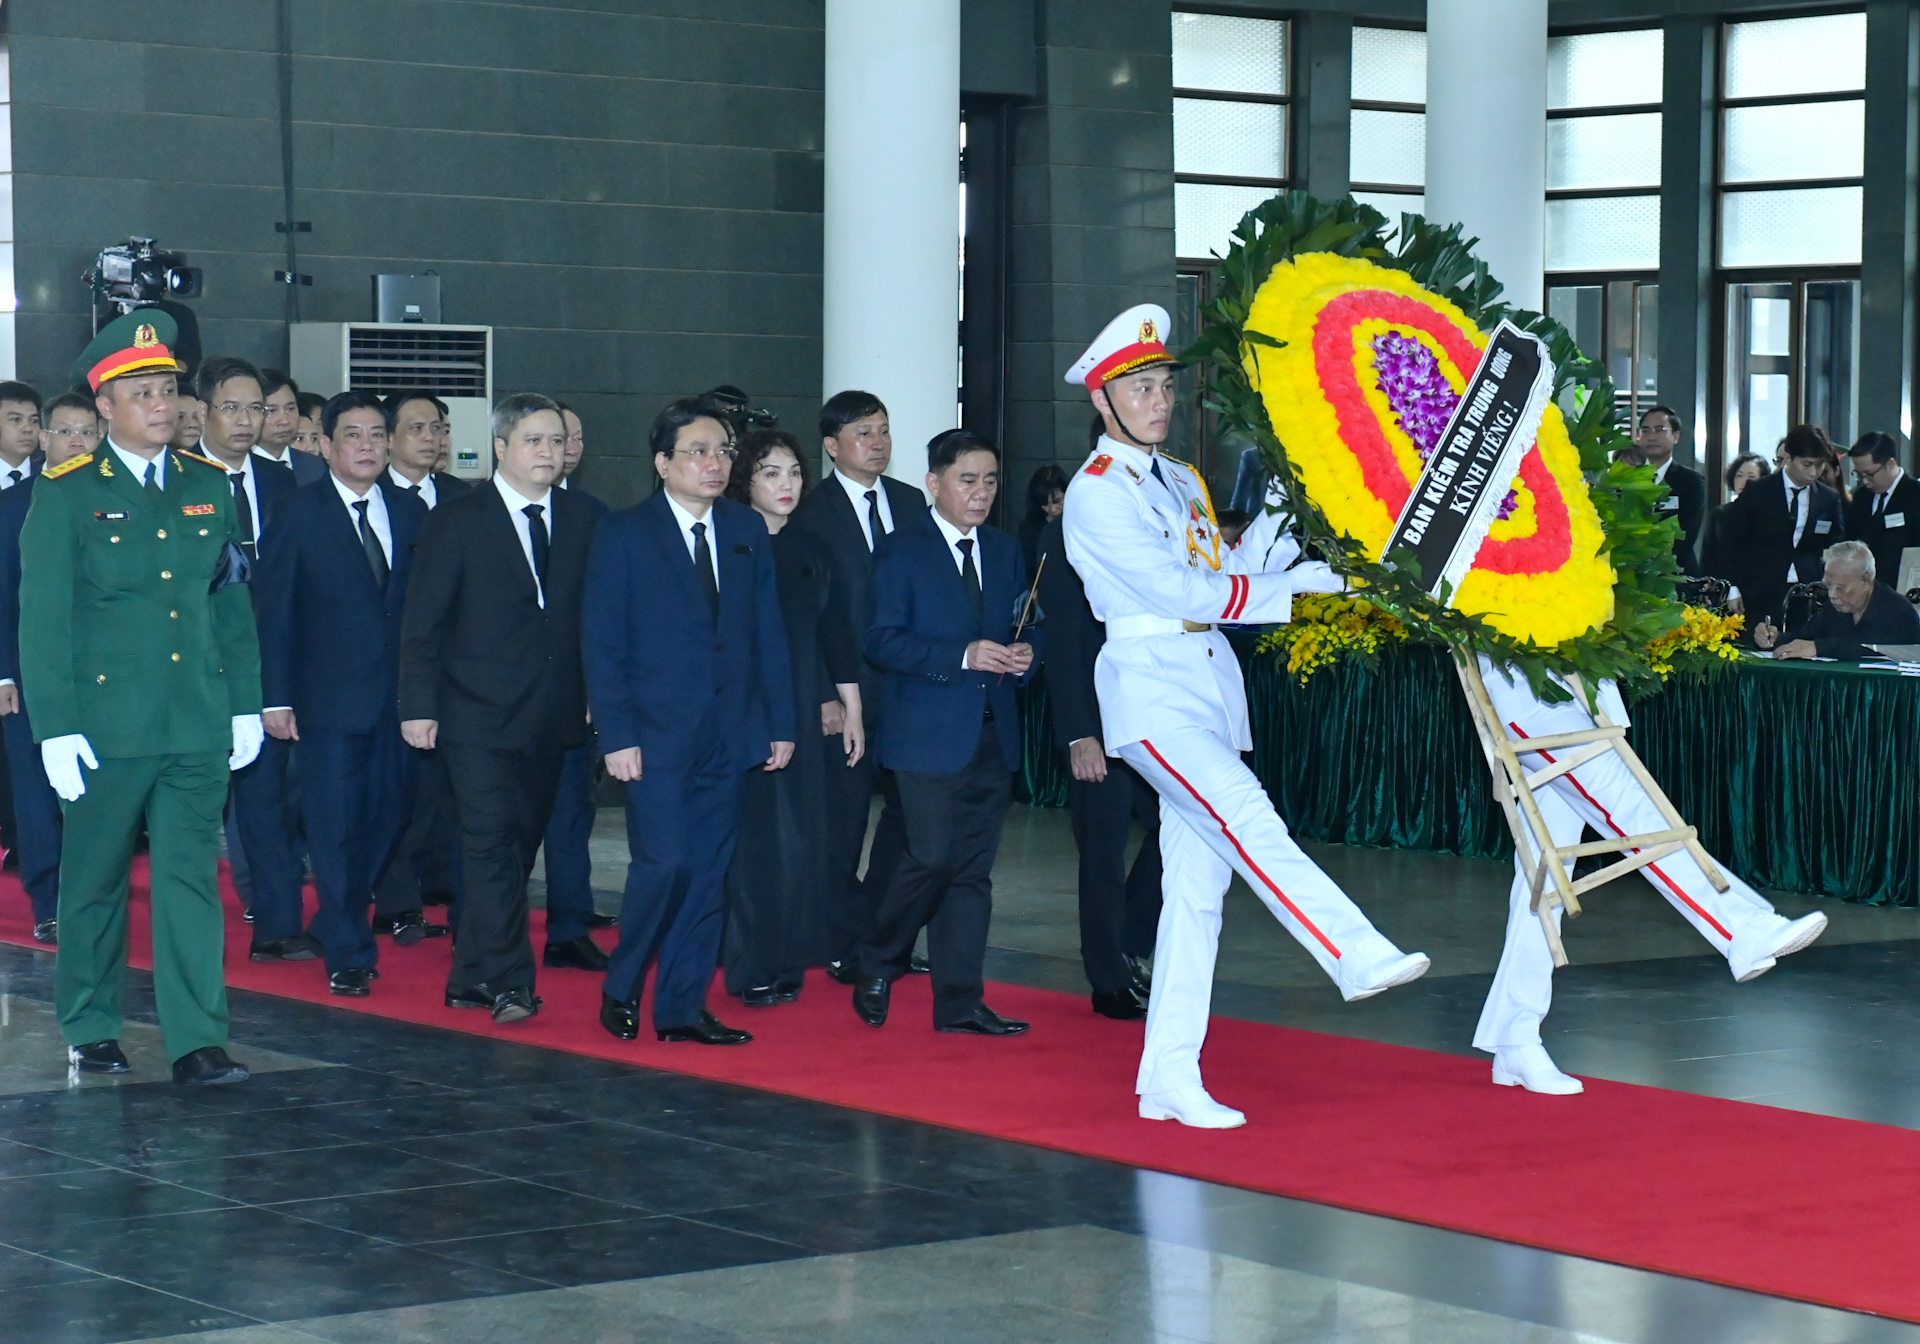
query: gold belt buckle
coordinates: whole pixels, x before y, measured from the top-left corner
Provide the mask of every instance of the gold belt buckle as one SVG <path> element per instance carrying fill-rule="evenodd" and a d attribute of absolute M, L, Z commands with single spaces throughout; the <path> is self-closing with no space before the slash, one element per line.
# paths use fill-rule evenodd
<path fill-rule="evenodd" d="M 1211 632 L 1215 627 L 1210 623 L 1202 623 L 1189 620 L 1182 620 L 1183 633 L 1202 633 Z"/>

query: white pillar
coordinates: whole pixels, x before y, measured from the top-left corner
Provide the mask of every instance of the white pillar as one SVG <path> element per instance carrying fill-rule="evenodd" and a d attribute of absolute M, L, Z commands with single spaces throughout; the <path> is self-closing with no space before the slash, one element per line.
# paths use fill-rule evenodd
<path fill-rule="evenodd" d="M 1504 299 L 1522 308 L 1543 308 L 1547 0 L 1428 0 L 1425 214 L 1436 223 L 1463 222 L 1466 236 L 1479 236 L 1477 253 L 1504 287 Z"/>
<path fill-rule="evenodd" d="M 926 444 L 935 433 L 957 425 L 959 191 L 958 187 L 960 0 L 826 0 L 825 21 L 823 335 L 823 396 L 854 387 L 876 394 L 889 408 L 894 445 L 890 475 L 919 487 L 924 481 Z"/>

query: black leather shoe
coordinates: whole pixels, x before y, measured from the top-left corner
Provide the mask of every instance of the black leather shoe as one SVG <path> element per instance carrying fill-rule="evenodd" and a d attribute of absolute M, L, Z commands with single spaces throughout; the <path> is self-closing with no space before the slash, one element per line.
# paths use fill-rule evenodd
<path fill-rule="evenodd" d="M 388 919 L 374 919 L 372 926 L 374 934 L 391 936 L 397 946 L 412 946 L 432 935 L 432 930 L 443 926 L 429 926 L 420 910 L 409 910 Z"/>
<path fill-rule="evenodd" d="M 1150 959 L 1125 953 L 1124 960 L 1134 981 L 1144 991 L 1150 992 L 1152 979 Z"/>
<path fill-rule="evenodd" d="M 498 994 L 485 983 L 462 989 L 448 988 L 445 993 L 445 1006 L 449 1008 L 477 1008 L 492 1009 Z"/>
<path fill-rule="evenodd" d="M 250 925 L 254 924 L 255 919 L 251 909 L 243 910 L 243 920 L 246 924 Z"/>
<path fill-rule="evenodd" d="M 49 919 L 35 924 L 32 931 L 32 938 L 39 943 L 49 945 L 56 945 L 58 940 L 57 933 L 57 919 Z"/>
<path fill-rule="evenodd" d="M 742 992 L 742 1001 L 745 1006 L 758 1008 L 775 1006 L 782 1001 L 779 991 L 772 986 L 751 987 Z"/>
<path fill-rule="evenodd" d="M 330 974 L 328 987 L 331 994 L 338 996 L 363 997 L 370 995 L 371 981 L 379 976 L 377 970 L 369 968 L 347 968 Z"/>
<path fill-rule="evenodd" d="M 494 999 L 491 1006 L 493 1019 L 496 1024 L 506 1024 L 530 1018 L 538 1013 L 542 1001 L 527 988 L 516 988 L 501 992 Z"/>
<path fill-rule="evenodd" d="M 838 983 L 851 986 L 860 983 L 855 962 L 850 958 L 827 961 L 825 968 L 829 977 Z"/>
<path fill-rule="evenodd" d="M 1003 1018 L 982 1003 L 969 1015 L 955 1021 L 937 1026 L 936 1030 L 947 1033 L 959 1033 L 989 1036 L 1011 1036 L 1021 1034 L 1029 1030 L 1029 1023 Z"/>
<path fill-rule="evenodd" d="M 231 1059 L 222 1047 L 210 1046 L 195 1050 L 175 1061 L 172 1066 L 173 1079 L 177 1084 L 210 1085 L 242 1082 L 251 1076 L 246 1066 Z"/>
<path fill-rule="evenodd" d="M 421 894 L 421 901 L 423 906 L 448 906 L 452 904 L 455 895 L 449 890 L 423 890 Z"/>
<path fill-rule="evenodd" d="M 913 974 L 931 974 L 931 965 L 927 958 L 915 954 L 910 957 L 908 971 Z"/>
<path fill-rule="evenodd" d="M 131 1066 L 127 1058 L 116 1040 L 103 1040 L 69 1047 L 69 1064 L 86 1073 L 114 1074 L 128 1072 Z"/>
<path fill-rule="evenodd" d="M 1102 1016 L 1121 1021 L 1132 1021 L 1145 1019 L 1148 1009 L 1148 996 L 1133 983 L 1124 988 L 1110 992 L 1095 991 L 1091 997 L 1093 1011 Z"/>
<path fill-rule="evenodd" d="M 632 1041 L 637 1039 L 639 1032 L 637 1004 L 623 1002 L 603 993 L 600 1014 L 600 1023 L 608 1033 L 623 1041 Z"/>
<path fill-rule="evenodd" d="M 868 1025 L 877 1028 L 883 1026 L 887 1019 L 890 1003 L 890 982 L 882 977 L 870 980 L 861 980 L 856 984 L 852 998 L 854 1010 L 859 1018 Z"/>
<path fill-rule="evenodd" d="M 552 968 L 571 968 L 597 973 L 606 973 L 610 963 L 608 955 L 598 947 L 587 934 L 572 939 L 559 942 L 550 941 L 546 943 L 543 954 L 543 965 Z"/>
<path fill-rule="evenodd" d="M 751 1033 L 728 1027 L 703 1008 L 696 1022 L 689 1025 L 656 1030 L 657 1040 L 663 1042 L 689 1041 L 707 1045 L 721 1046 L 740 1045 L 753 1041 Z"/>
<path fill-rule="evenodd" d="M 603 930 L 616 927 L 619 921 L 616 916 L 600 914 L 596 912 L 588 916 L 585 921 L 586 927 L 590 930 Z"/>
<path fill-rule="evenodd" d="M 317 959 L 321 952 L 316 941 L 306 934 L 288 937 L 263 941 L 257 940 L 252 942 L 249 951 L 249 959 L 254 962 L 301 962 Z"/>
<path fill-rule="evenodd" d="M 799 984 L 789 986 L 775 986 L 775 997 L 777 1003 L 794 1003 L 799 999 L 803 986 Z"/>

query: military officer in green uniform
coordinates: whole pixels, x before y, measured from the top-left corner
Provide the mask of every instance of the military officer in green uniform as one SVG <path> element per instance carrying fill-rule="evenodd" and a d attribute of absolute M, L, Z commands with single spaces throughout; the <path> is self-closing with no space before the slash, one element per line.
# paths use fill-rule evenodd
<path fill-rule="evenodd" d="M 169 445 L 176 422 L 174 320 L 159 309 L 137 309 L 104 327 L 75 364 L 75 382 L 92 388 L 108 432 L 97 450 L 44 473 L 23 526 L 20 607 L 22 682 L 49 780 L 65 803 L 55 1005 L 73 1066 L 88 1072 L 124 1072 L 129 1066 L 119 1046 L 127 933 L 128 873 L 142 816 L 150 839 L 153 975 L 163 1039 L 177 1083 L 241 1082 L 249 1072 L 227 1055 L 228 1013 L 223 973 L 224 918 L 217 886 L 218 843 L 229 772 L 253 760 L 263 739 L 258 647 L 231 489 L 219 465 Z"/>

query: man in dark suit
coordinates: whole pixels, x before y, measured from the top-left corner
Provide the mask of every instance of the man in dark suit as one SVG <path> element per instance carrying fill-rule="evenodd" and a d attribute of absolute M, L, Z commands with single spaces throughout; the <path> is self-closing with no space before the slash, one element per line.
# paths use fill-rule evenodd
<path fill-rule="evenodd" d="M 1068 753 L 1072 776 L 1068 800 L 1079 858 L 1078 902 L 1084 972 L 1092 988 L 1093 1011 L 1118 1021 L 1145 1018 L 1151 979 L 1142 960 L 1152 953 L 1161 902 L 1161 866 L 1158 839 L 1158 794 L 1123 761 L 1106 756 L 1095 683 L 1095 667 L 1106 629 L 1095 617 L 1065 551 L 1062 522 L 1056 518 L 1040 533 L 1038 595 L 1047 634 L 1043 666 L 1057 744 Z M 1124 862 L 1132 821 L 1138 819 L 1147 832 L 1130 871 Z"/>
<path fill-rule="evenodd" d="M 1674 543 L 1675 559 L 1687 576 L 1700 574 L 1697 547 L 1706 512 L 1706 483 L 1700 472 L 1677 462 L 1674 457 L 1682 431 L 1682 421 L 1677 413 L 1665 405 L 1654 405 L 1641 415 L 1635 446 L 1644 464 L 1655 468 L 1655 478 L 1667 487 L 1668 492 L 1656 505 L 1661 517 L 1678 519 L 1682 535 Z"/>
<path fill-rule="evenodd" d="M 47 779 L 20 690 L 19 591 L 21 572 L 19 536 L 31 503 L 35 475 L 28 475 L 14 488 L 0 492 L 0 727 L 4 732 L 17 831 L 20 877 L 32 906 L 35 940 L 44 944 L 57 943 L 57 898 L 62 827 L 59 801 Z M 70 391 L 52 399 L 44 408 L 43 465 L 55 466 L 95 451 L 101 439 L 100 419 L 90 399 Z"/>
<path fill-rule="evenodd" d="M 887 408 L 871 393 L 850 390 L 836 394 L 823 405 L 819 421 L 824 450 L 834 468 L 794 514 L 794 523 L 813 532 L 830 547 L 848 622 L 856 634 L 866 632 L 875 613 L 875 561 L 892 532 L 926 511 L 926 501 L 918 489 L 883 475 L 892 457 Z M 895 781 L 870 751 L 852 767 L 832 772 L 829 803 L 828 866 L 837 897 L 831 908 L 828 972 L 843 983 L 853 983 L 852 950 L 867 936 L 904 847 L 904 828 Z M 861 693 L 868 741 L 873 741 L 879 725 L 881 674 L 869 663 L 862 664 Z M 884 801 L 863 881 L 860 867 L 875 786 L 882 788 Z M 821 726 L 830 734 L 839 731 L 830 720 Z"/>
<path fill-rule="evenodd" d="M 450 780 L 462 838 L 465 891 L 445 1000 L 448 1007 L 489 1008 L 497 1024 L 522 1020 L 539 1011 L 528 927 L 527 881 L 551 808 L 563 755 L 586 738 L 586 701 L 581 671 L 580 606 L 591 536 L 590 512 L 577 499 L 554 489 L 564 450 L 565 427 L 556 404 L 536 394 L 514 394 L 494 407 L 492 431 L 496 469 L 491 481 L 433 510 L 420 534 L 403 622 L 398 698 L 402 732 L 410 746 L 441 753 Z"/>
<path fill-rule="evenodd" d="M 389 863 L 376 888 L 374 932 L 391 935 L 397 945 L 411 945 L 429 937 L 447 936 L 450 926 L 425 920 L 424 905 L 450 905 L 456 922 L 462 884 L 459 860 L 460 844 L 450 785 L 438 753 L 410 748 L 415 763 L 413 803 L 393 862 Z M 474 488 L 468 481 L 435 469 L 445 408 L 437 398 L 420 390 L 393 393 L 386 402 L 393 424 L 389 447 L 388 483 L 422 501 L 429 510 Z"/>
<path fill-rule="evenodd" d="M 940 433 L 929 445 L 927 483 L 933 509 L 904 523 L 878 562 L 875 614 L 863 640 L 866 659 L 883 673 L 880 726 L 872 740 L 883 764 L 896 772 L 907 844 L 868 935 L 858 948 L 854 1008 L 863 1021 L 878 1028 L 887 1020 L 891 982 L 906 972 L 919 929 L 927 928 L 936 1030 L 994 1036 L 1024 1033 L 1028 1024 L 1000 1017 L 983 1002 L 983 961 L 991 910 L 991 872 L 1022 746 L 1013 688 L 1032 674 L 1038 636 L 1015 643 L 1014 625 L 1027 593 L 1025 562 L 1015 539 L 985 524 L 999 484 L 997 453 L 989 442 L 963 429 Z"/>
<path fill-rule="evenodd" d="M 1849 453 L 1858 486 L 1847 508 L 1847 537 L 1867 543 L 1874 556 L 1878 581 L 1891 587 L 1898 584 L 1903 549 L 1920 545 L 1920 484 L 1905 473 L 1898 461 L 1898 444 L 1890 434 L 1870 431 L 1853 446 Z"/>
<path fill-rule="evenodd" d="M 249 957 L 255 961 L 307 961 L 319 956 L 318 946 L 305 934 L 298 818 L 291 800 L 292 753 L 287 742 L 268 736 L 254 762 L 232 774 L 226 829 L 232 874 L 253 926 Z M 264 423 L 263 374 L 246 360 L 218 356 L 203 362 L 196 375 L 196 395 L 206 409 L 198 456 L 225 471 L 233 492 L 241 550 L 257 560 L 259 543 L 279 502 L 298 487 L 292 470 L 254 452 Z"/>
<path fill-rule="evenodd" d="M 1773 625 L 1763 622 L 1753 631 L 1758 647 L 1774 650 L 1775 659 L 1825 658 L 1859 661 L 1877 656 L 1874 646 L 1920 645 L 1920 615 L 1904 596 L 1876 578 L 1876 563 L 1872 551 L 1863 541 L 1845 541 L 1828 548 L 1824 557 L 1824 579 L 1830 603 L 1813 611 L 1799 626 L 1782 637 Z"/>
<path fill-rule="evenodd" d="M 401 620 L 416 541 L 428 513 L 424 505 L 386 482 L 387 411 L 370 392 L 346 392 L 333 397 L 321 412 L 321 440 L 330 471 L 327 480 L 295 491 L 277 506 L 271 538 L 264 543 L 253 589 L 261 644 L 265 730 L 271 738 L 300 744 L 302 811 L 319 903 L 313 930 L 325 957 L 331 994 L 364 997 L 376 972 L 377 950 L 367 914 L 375 883 L 389 859 L 405 818 L 413 764 L 395 713 Z"/>
<path fill-rule="evenodd" d="M 1747 486 L 1720 518 L 1714 546 L 1718 575 L 1734 585 L 1733 610 L 1746 614 L 1751 631 L 1763 620 L 1780 623 L 1786 590 L 1793 584 L 1819 581 L 1822 573 L 1821 552 L 1847 535 L 1840 495 L 1817 479 L 1834 451 L 1824 431 L 1815 425 L 1799 425 L 1788 432 L 1781 470 Z"/>
<path fill-rule="evenodd" d="M 546 941 L 542 963 L 549 968 L 574 968 L 600 973 L 608 969 L 608 957 L 589 936 L 590 929 L 612 927 L 616 920 L 596 914 L 592 897 L 590 843 L 597 811 L 595 770 L 600 757 L 594 729 L 590 723 L 586 741 L 566 752 L 543 846 L 546 884 Z M 574 484 L 572 477 L 584 454 L 584 425 L 575 411 L 560 403 L 567 434 L 561 478 L 556 485 L 589 506 L 595 528 L 609 511 L 601 500 Z"/>
<path fill-rule="evenodd" d="M 304 486 L 324 480 L 329 470 L 317 452 L 295 450 L 292 446 L 297 435 L 302 393 L 288 375 L 279 369 L 264 368 L 259 370 L 264 416 L 253 451 L 255 455 L 268 462 L 285 467 L 293 473 L 297 485 Z"/>
<path fill-rule="evenodd" d="M 738 832 L 743 771 L 787 767 L 797 732 L 791 677 L 770 537 L 755 511 L 722 498 L 735 454 L 730 431 L 703 401 L 681 397 L 657 416 L 648 438 L 662 487 L 644 503 L 607 518 L 596 539 L 586 601 L 587 663 L 591 705 L 609 773 L 626 785 L 630 865 L 620 920 L 621 934 L 603 990 L 601 1024 L 620 1040 L 637 1038 L 639 992 L 649 964 L 658 960 L 652 1014 L 658 1040 L 743 1045 L 751 1034 L 724 1026 L 704 1005 L 714 975 L 724 921 L 724 883 Z"/>
<path fill-rule="evenodd" d="M 28 384 L 15 381 L 0 382 L 0 492 L 24 482 L 45 468 L 42 409 L 39 393 Z"/>

